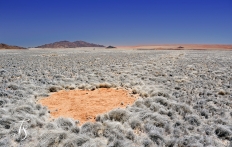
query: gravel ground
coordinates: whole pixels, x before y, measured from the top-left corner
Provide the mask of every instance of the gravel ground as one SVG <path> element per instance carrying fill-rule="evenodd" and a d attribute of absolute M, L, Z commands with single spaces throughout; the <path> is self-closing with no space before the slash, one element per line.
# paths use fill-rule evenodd
<path fill-rule="evenodd" d="M 106 146 L 113 147 L 153 147 L 157 146 L 164 147 L 204 147 L 202 146 L 214 147 L 232 146 L 232 51 L 186 51 L 182 50 L 176 51 L 162 51 L 116 50 L 96 49 L 90 48 L 82 49 L 32 50 L 21 51 L 13 50 L 0 50 L 0 147 L 4 147 L 15 146 L 19 147 L 32 146 L 44 147 L 49 146 L 59 146 L 74 147 L 78 146 L 89 147 L 102 147 Z M 131 106 L 129 106 L 125 109 L 115 109 L 105 114 L 97 116 L 96 123 L 86 123 L 79 127 L 77 126 L 78 120 L 64 118 L 60 118 L 53 120 L 49 119 L 49 111 L 44 107 L 37 103 L 38 98 L 48 96 L 50 92 L 54 92 L 63 89 L 91 89 L 101 87 L 122 87 L 126 89 L 133 89 L 133 93 L 138 93 L 141 97 Z"/>

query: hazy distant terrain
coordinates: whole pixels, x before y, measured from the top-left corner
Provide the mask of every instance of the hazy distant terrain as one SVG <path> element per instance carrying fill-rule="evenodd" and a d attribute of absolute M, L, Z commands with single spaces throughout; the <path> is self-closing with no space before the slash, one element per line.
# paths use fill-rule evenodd
<path fill-rule="evenodd" d="M 60 42 L 56 42 L 48 44 L 42 45 L 35 48 L 69 48 L 84 47 L 105 47 L 102 45 L 100 45 L 86 42 L 82 41 L 68 42 L 70 41 L 58 41 Z"/>
<path fill-rule="evenodd" d="M 130 49 L 147 50 L 232 50 L 232 45 L 230 44 L 226 45 L 228 44 L 159 44 L 155 45 L 144 45 L 128 46 L 119 46 L 119 48 Z"/>
<path fill-rule="evenodd" d="M 26 49 L 24 47 L 14 46 L 1 43 L 0 44 L 0 49 Z"/>
<path fill-rule="evenodd" d="M 164 147 L 224 147 L 232 145 L 232 51 L 218 50 L 209 51 L 207 50 L 176 50 L 172 51 L 168 50 L 133 50 L 103 49 L 95 50 L 93 48 L 81 49 L 58 49 L 44 50 L 40 49 L 28 50 L 21 52 L 5 50 L 0 50 L 0 146 L 60 146 L 75 147 L 79 146 L 88 147 L 102 147 L 106 146 L 113 147 Z M 99 87 L 98 84 L 106 83 L 110 87 L 120 87 L 131 89 L 140 95 L 139 99 L 131 106 L 129 106 L 125 109 L 116 109 L 104 114 L 97 116 L 96 123 L 86 123 L 79 127 L 76 124 L 76 120 L 61 118 L 53 120 L 49 119 L 49 111 L 44 107 L 37 103 L 38 98 L 47 96 L 52 89 L 90 89 Z"/>

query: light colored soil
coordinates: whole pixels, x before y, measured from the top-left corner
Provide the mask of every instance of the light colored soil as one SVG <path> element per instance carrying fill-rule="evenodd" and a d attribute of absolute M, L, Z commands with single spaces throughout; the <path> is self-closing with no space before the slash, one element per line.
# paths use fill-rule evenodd
<path fill-rule="evenodd" d="M 52 93 L 49 97 L 40 99 L 39 101 L 42 105 L 47 106 L 50 111 L 51 117 L 54 118 L 63 117 L 67 117 L 75 119 L 80 121 L 80 125 L 88 121 L 93 122 L 94 122 L 97 115 L 100 114 L 105 113 L 113 109 L 118 108 L 124 108 L 128 105 L 130 105 L 134 103 L 137 98 L 137 95 L 133 95 L 128 91 L 124 89 L 106 88 L 101 88 L 93 91 L 83 90 L 71 90 L 67 91 L 63 90 L 55 93 Z"/>

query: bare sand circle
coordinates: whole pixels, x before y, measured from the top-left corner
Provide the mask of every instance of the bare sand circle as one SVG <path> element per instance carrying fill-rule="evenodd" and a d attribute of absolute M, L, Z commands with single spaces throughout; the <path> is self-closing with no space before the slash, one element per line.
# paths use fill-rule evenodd
<path fill-rule="evenodd" d="M 137 98 L 137 95 L 132 95 L 130 91 L 124 89 L 108 88 L 100 88 L 92 91 L 88 90 L 62 90 L 58 92 L 53 93 L 48 97 L 39 99 L 39 103 L 41 104 L 48 107 L 49 110 L 52 118 L 64 117 L 68 118 L 72 118 L 76 120 L 79 120 L 80 124 L 82 124 L 86 122 L 94 122 L 97 115 L 105 113 L 113 109 L 118 108 L 124 108 L 128 105 L 130 105 L 134 103 Z"/>

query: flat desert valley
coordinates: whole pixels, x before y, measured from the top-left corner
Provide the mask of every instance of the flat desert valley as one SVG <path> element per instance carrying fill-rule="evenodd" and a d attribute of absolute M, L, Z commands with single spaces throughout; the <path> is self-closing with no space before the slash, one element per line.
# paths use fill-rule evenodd
<path fill-rule="evenodd" d="M 116 49 L 94 48 L 56 49 L 4 50 L 0 50 L 0 147 L 9 147 L 13 146 L 22 147 L 75 147 L 79 146 L 86 147 L 210 147 L 232 147 L 232 45 L 216 46 L 182 45 L 161 45 L 120 47 Z"/>

